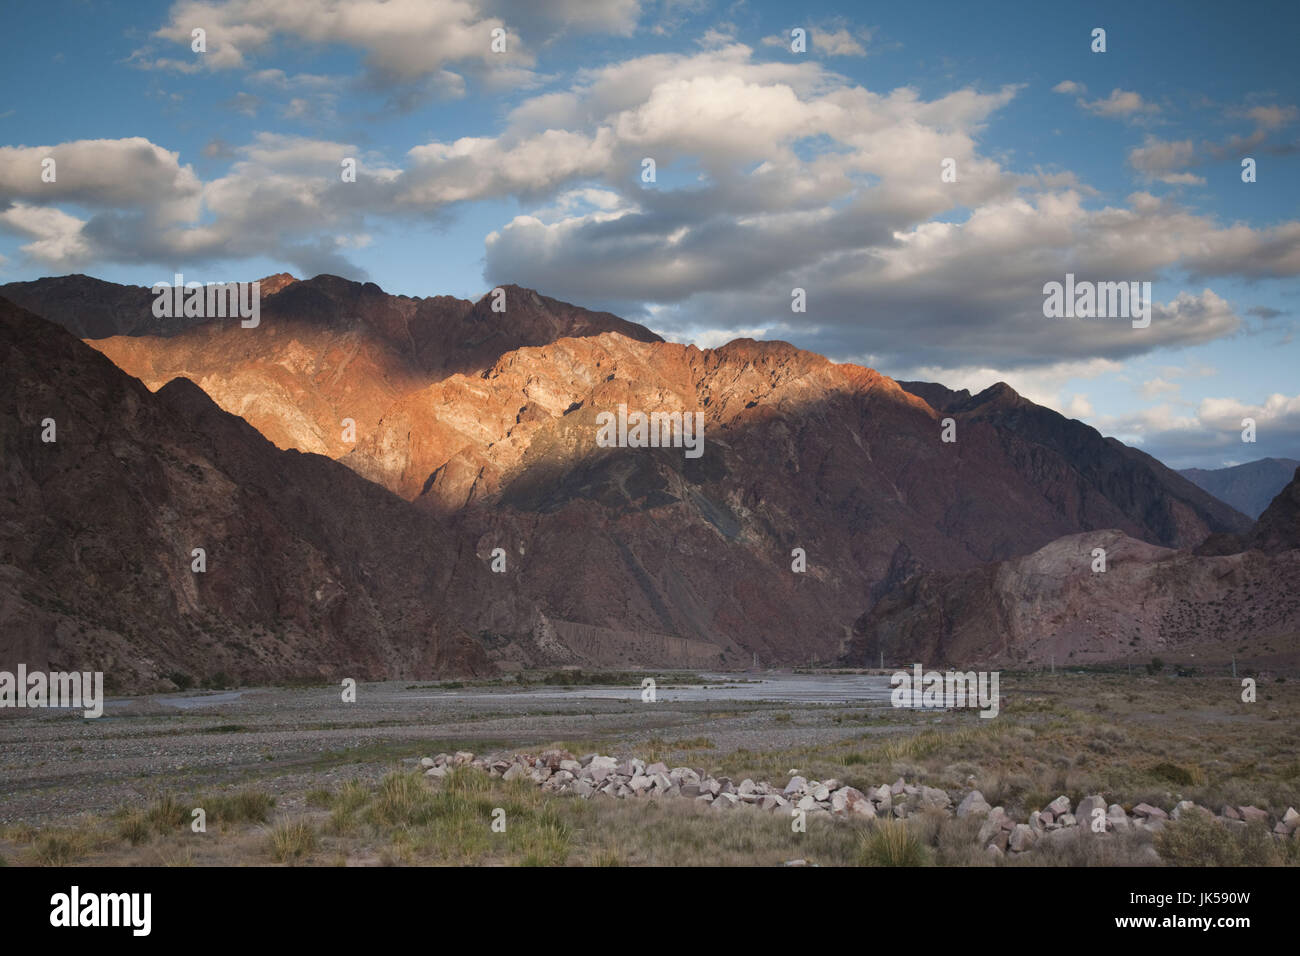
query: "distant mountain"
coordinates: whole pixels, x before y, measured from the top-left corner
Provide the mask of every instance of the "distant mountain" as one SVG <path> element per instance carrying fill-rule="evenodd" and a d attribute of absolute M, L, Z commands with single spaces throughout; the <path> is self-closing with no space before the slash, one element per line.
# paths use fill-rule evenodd
<path fill-rule="evenodd" d="M 1300 489 L 1299 470 L 1246 535 L 1213 535 L 1211 547 L 1192 551 L 1157 548 L 1113 530 L 1065 536 L 1029 555 L 953 574 L 918 573 L 896 581 L 856 623 L 846 662 L 854 664 L 925 662 L 930 665 L 1044 666 L 1053 660 L 1059 665 L 1174 657 L 1186 663 L 1221 664 L 1234 657 L 1257 666 L 1294 669 L 1300 660 Z M 1105 572 L 1096 571 L 1097 549 L 1105 551 Z"/>
<path fill-rule="evenodd" d="M 1266 458 L 1235 466 L 1218 469 L 1183 469 L 1178 472 L 1199 487 L 1252 518 L 1258 518 L 1269 504 L 1288 483 L 1300 462 L 1292 459 Z"/>

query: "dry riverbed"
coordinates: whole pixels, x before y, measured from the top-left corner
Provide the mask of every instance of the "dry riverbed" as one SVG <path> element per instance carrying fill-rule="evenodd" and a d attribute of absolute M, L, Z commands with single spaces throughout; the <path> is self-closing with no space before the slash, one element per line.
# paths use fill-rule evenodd
<path fill-rule="evenodd" d="M 1258 702 L 1242 703 L 1239 684 L 1226 679 L 1058 673 L 1003 674 L 1001 714 L 984 720 L 973 712 L 896 711 L 880 693 L 853 687 L 849 703 L 813 693 L 795 700 L 766 700 L 746 683 L 703 693 L 662 678 L 656 703 L 643 702 L 637 685 L 511 688 L 394 682 L 360 685 L 356 703 L 343 703 L 337 687 L 263 688 L 113 701 L 98 721 L 63 712 L 4 712 L 0 719 L 0 857 L 8 864 L 228 864 L 776 864 L 800 858 L 824 865 L 895 862 L 1006 866 L 979 853 L 967 822 L 919 818 L 901 826 L 815 819 L 802 834 L 773 814 L 712 812 L 680 799 L 584 800 L 466 770 L 438 782 L 421 776 L 418 757 L 442 752 L 509 753 L 558 746 L 577 754 L 600 752 L 783 784 L 792 773 L 865 787 L 894 779 L 957 791 L 978 788 L 989 802 L 1023 816 L 1063 794 L 1076 801 L 1093 792 L 1129 808 L 1143 802 L 1169 807 L 1184 799 L 1212 808 L 1248 803 L 1279 814 L 1300 802 L 1300 757 L 1294 737 L 1300 710 L 1295 682 L 1260 684 Z M 1177 863 L 1294 863 L 1296 841 L 1261 840 L 1188 826 L 1177 827 L 1161 859 Z M 1152 863 L 1151 835 L 1095 849 L 1043 854 L 1038 863 Z M 195 807 L 205 809 L 206 833 L 190 829 Z M 496 810 L 504 810 L 505 833 L 491 829 Z"/>

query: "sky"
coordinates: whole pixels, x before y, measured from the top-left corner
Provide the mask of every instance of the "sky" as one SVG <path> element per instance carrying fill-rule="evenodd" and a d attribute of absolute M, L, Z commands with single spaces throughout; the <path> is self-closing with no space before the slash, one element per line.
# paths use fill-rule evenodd
<path fill-rule="evenodd" d="M 200 2 L 10 1 L 0 47 L 0 283 L 79 272 L 122 283 L 246 280 L 284 271 L 303 278 L 325 272 L 377 283 L 392 294 L 479 296 L 507 282 L 644 323 L 668 339 L 712 348 L 739 337 L 779 340 L 892 375 L 978 391 L 998 381 L 1178 467 L 1219 467 L 1267 457 L 1300 457 L 1300 58 L 1300 3 L 780 3 L 751 0 L 247 0 Z M 1081 283 L 1150 282 L 1153 302 L 1146 328 L 1123 317 L 1047 317 L 1044 287 L 1071 274 Z M 1242 441 L 1244 418 L 1255 421 L 1255 442 Z"/>

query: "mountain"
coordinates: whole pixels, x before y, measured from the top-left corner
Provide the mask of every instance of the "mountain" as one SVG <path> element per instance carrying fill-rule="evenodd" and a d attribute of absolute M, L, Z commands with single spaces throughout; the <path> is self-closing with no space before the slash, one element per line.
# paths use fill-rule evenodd
<path fill-rule="evenodd" d="M 1089 426 L 1022 398 L 1002 382 L 972 396 L 965 390 L 955 392 L 935 383 L 899 382 L 903 388 L 926 399 L 938 411 L 962 423 L 988 423 L 996 428 L 1016 469 L 1083 527 L 1116 527 L 1137 538 L 1170 547 L 1195 546 L 1211 532 L 1241 533 L 1250 528 L 1251 520 L 1143 452 L 1106 437 Z M 1107 518 L 1117 509 L 1121 519 Z"/>
<path fill-rule="evenodd" d="M 403 559 L 448 577 L 443 591 L 413 590 L 477 643 L 495 667 L 548 664 L 709 667 L 747 664 L 754 652 L 773 664 L 834 661 L 849 649 L 854 623 L 880 597 L 918 573 L 954 574 L 1033 553 L 1063 536 L 1112 528 L 1156 546 L 1180 546 L 1248 531 L 1250 521 L 1151 459 L 1022 399 L 1003 384 L 974 396 L 933 386 L 907 388 L 868 368 L 838 364 L 785 343 L 738 340 L 715 350 L 668 343 L 642 327 L 507 285 L 503 313 L 482 302 L 390 296 L 375 287 L 321 275 L 266 295 L 257 329 L 217 319 L 171 335 L 117 336 L 89 343 L 161 395 L 177 377 L 192 380 L 228 413 L 241 416 L 280 448 L 328 455 L 391 493 L 383 508 L 334 523 L 367 522 L 368 534 L 404 540 L 429 527 L 427 554 Z M 603 447 L 597 440 L 601 420 L 619 410 L 703 416 L 703 454 L 690 458 L 684 448 Z M 957 441 L 940 440 L 946 416 L 956 419 Z M 332 492 L 322 486 L 317 509 L 331 508 Z M 286 511 L 285 534 L 303 534 Z M 294 594 L 302 578 L 285 568 Z"/>
<path fill-rule="evenodd" d="M 1214 496 L 1252 518 L 1257 518 L 1290 480 L 1300 461 L 1289 459 L 1266 458 L 1239 465 L 1220 469 L 1183 469 L 1178 473 Z"/>
<path fill-rule="evenodd" d="M 637 341 L 659 341 L 657 334 L 607 313 L 591 312 L 512 285 L 504 287 L 506 312 L 493 312 L 491 294 L 476 303 L 444 296 L 423 299 L 385 294 L 378 286 L 324 275 L 303 281 L 290 281 L 262 299 L 259 326 L 245 329 L 238 321 L 209 321 L 162 336 L 135 333 L 99 339 L 91 344 L 154 390 L 179 375 L 194 380 L 224 409 L 243 417 L 278 446 L 342 458 L 353 449 L 342 421 L 352 419 L 359 437 L 373 433 L 386 409 L 402 396 L 455 373 L 479 374 L 503 355 L 524 346 L 543 345 L 565 336 L 579 337 L 615 332 Z"/>
<path fill-rule="evenodd" d="M 101 670 L 118 691 L 156 687 L 174 670 L 198 679 L 220 672 L 253 680 L 487 673 L 493 669 L 480 645 L 447 611 L 462 597 L 445 555 L 457 552 L 457 542 L 437 520 L 327 458 L 276 449 L 245 422 L 222 411 L 194 383 L 178 378 L 154 393 L 69 333 L 0 298 L 0 455 L 3 461 L 3 492 L 0 496 L 0 668 Z M 193 548 L 206 551 L 206 572 L 192 571 Z M 42 442 L 45 419 L 54 419 L 54 442 Z"/>
<path fill-rule="evenodd" d="M 958 573 L 918 573 L 896 582 L 856 624 L 846 662 L 876 664 L 882 655 L 891 664 L 1022 666 L 1144 659 L 1156 656 L 1212 664 L 1237 656 L 1260 666 L 1296 667 L 1300 657 L 1300 493 L 1299 470 L 1247 535 L 1221 535 L 1218 547 L 1204 552 L 1158 548 L 1112 530 L 1065 536 L 1029 555 Z M 1105 551 L 1105 572 L 1094 570 L 1097 548 Z"/>

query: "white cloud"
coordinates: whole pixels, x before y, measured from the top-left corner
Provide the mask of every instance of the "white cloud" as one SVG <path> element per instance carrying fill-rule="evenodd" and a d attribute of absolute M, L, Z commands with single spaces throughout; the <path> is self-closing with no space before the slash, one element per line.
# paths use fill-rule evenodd
<path fill-rule="evenodd" d="M 1080 101 L 1080 105 L 1092 112 L 1105 117 L 1129 117 L 1140 114 L 1151 114 L 1161 112 L 1159 107 L 1143 99 L 1138 93 L 1115 88 L 1108 97 L 1088 102 Z"/>

